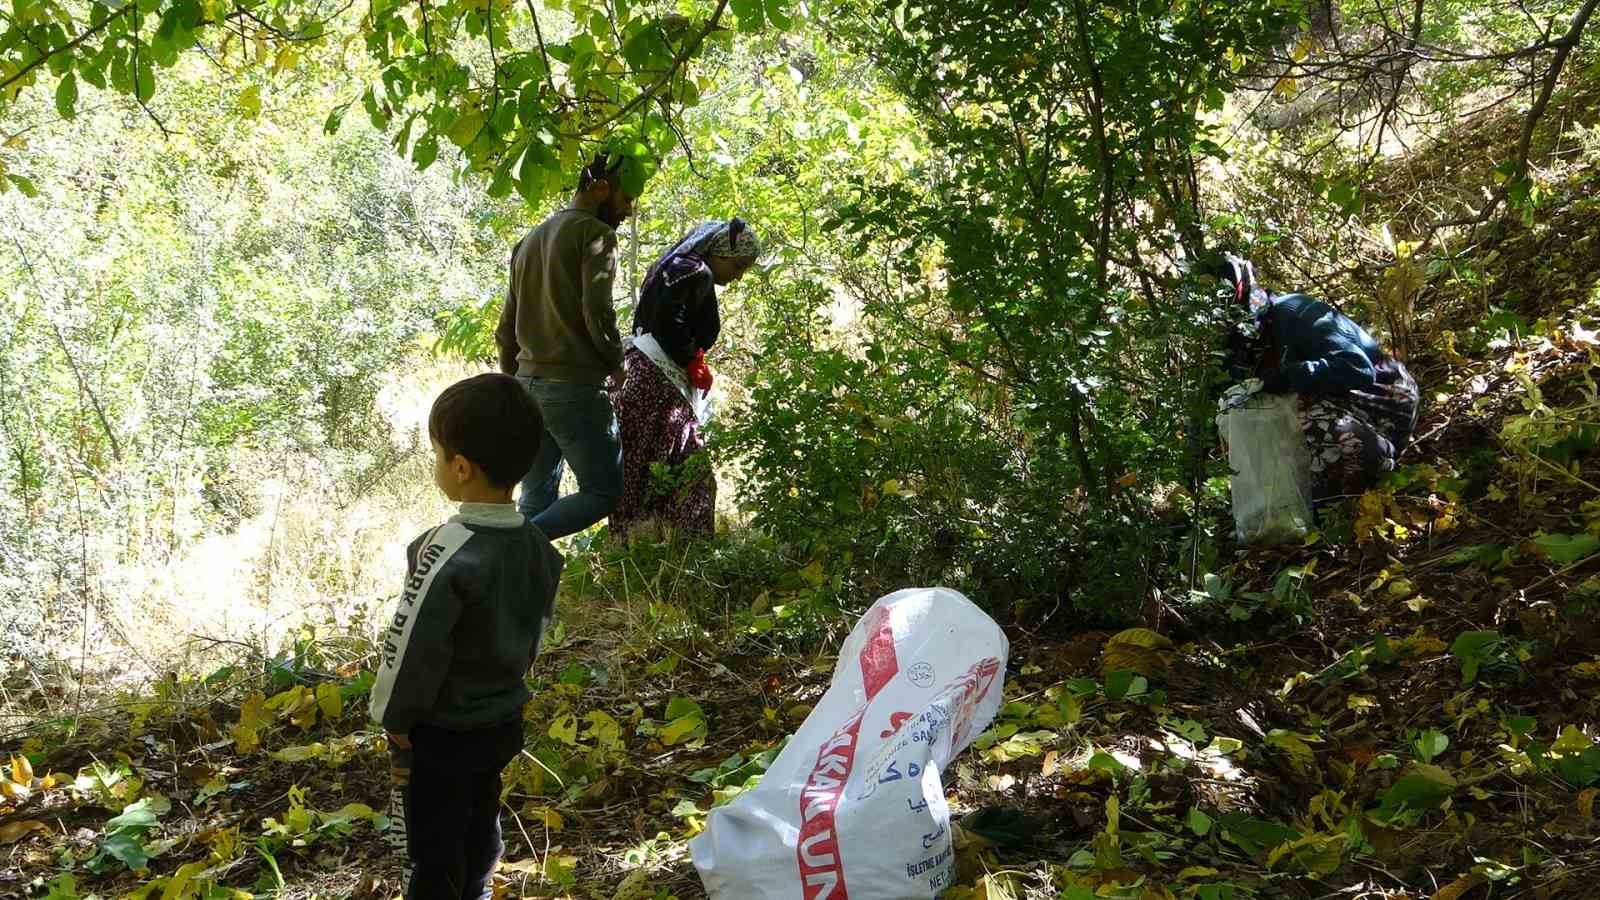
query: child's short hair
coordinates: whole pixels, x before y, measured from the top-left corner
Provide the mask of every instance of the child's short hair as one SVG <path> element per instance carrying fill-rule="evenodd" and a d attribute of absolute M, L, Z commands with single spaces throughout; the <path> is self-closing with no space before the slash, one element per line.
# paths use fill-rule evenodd
<path fill-rule="evenodd" d="M 511 376 L 497 373 L 487 373 L 460 381 L 446 388 L 433 403 L 428 420 L 430 437 L 441 445 L 449 456 L 463 455 L 484 472 L 488 480 L 497 487 L 508 487 L 517 483 L 527 474 L 539 450 L 543 431 L 542 417 L 524 387 Z"/>

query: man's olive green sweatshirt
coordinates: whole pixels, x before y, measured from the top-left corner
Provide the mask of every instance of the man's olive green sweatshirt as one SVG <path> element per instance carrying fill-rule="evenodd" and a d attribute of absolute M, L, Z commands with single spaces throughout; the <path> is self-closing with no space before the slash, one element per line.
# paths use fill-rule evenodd
<path fill-rule="evenodd" d="M 551 215 L 521 240 L 514 249 L 510 265 L 509 291 L 496 333 L 501 369 L 507 373 L 584 384 L 603 384 L 608 376 L 621 368 L 623 351 L 613 303 L 613 289 L 617 266 L 617 240 L 614 230 L 590 211 L 570 206 Z"/>

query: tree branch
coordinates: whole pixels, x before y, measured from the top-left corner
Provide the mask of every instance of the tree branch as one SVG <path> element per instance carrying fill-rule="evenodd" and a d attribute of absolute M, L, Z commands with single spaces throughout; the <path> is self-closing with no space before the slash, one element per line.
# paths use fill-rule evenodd
<path fill-rule="evenodd" d="M 1526 176 L 1532 139 L 1538 124 L 1545 112 L 1568 57 L 1579 41 L 1600 0 L 1589 0 L 1575 15 L 1567 32 L 1559 41 L 1539 94 L 1525 121 L 1517 151 L 1514 177 L 1507 180 L 1507 184 Z"/>
<path fill-rule="evenodd" d="M 614 114 L 597 125 L 586 129 L 586 133 L 592 134 L 601 131 L 622 120 L 634 111 L 652 99 L 670 80 L 685 63 L 696 53 L 706 37 L 716 28 L 728 4 L 728 0 L 720 0 L 708 22 L 674 59 L 666 71 L 649 87 L 631 100 Z"/>
<path fill-rule="evenodd" d="M 554 83 L 550 59 L 537 12 L 533 0 L 525 0 L 532 22 L 544 66 L 547 87 L 552 95 L 559 97 L 559 93 Z"/>
<path fill-rule="evenodd" d="M 20 69 L 0 82 L 0 93 L 38 67 L 45 64 L 56 55 L 73 49 L 106 28 L 114 20 L 134 10 L 137 4 L 130 2 L 124 6 L 110 12 L 104 21 L 87 29 L 74 38 L 25 65 Z"/>

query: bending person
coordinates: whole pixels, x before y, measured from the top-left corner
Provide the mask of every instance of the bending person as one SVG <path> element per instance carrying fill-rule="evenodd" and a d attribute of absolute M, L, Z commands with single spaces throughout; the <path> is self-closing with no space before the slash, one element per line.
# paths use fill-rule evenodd
<path fill-rule="evenodd" d="M 716 288 L 737 282 L 760 256 L 760 244 L 753 230 L 738 218 L 704 223 L 691 231 L 652 265 L 645 278 L 624 363 L 626 378 L 622 390 L 614 397 L 623 445 L 623 495 L 609 522 L 613 531 L 624 536 L 643 522 L 655 520 L 682 534 L 701 536 L 713 534 L 716 484 L 701 432 L 712 377 L 703 357 L 719 337 L 721 325 Z"/>
<path fill-rule="evenodd" d="M 1233 300 L 1249 310 L 1254 336 L 1235 332 L 1230 347 L 1230 374 L 1237 379 L 1260 377 L 1264 392 L 1299 394 L 1299 418 L 1310 455 L 1313 501 L 1319 503 L 1368 490 L 1382 474 L 1394 470 L 1398 458 L 1411 439 L 1419 407 L 1419 388 L 1403 363 L 1386 353 L 1366 330 L 1328 304 L 1301 293 L 1274 294 L 1258 287 L 1249 261 L 1226 253 L 1209 268 L 1231 288 Z"/>

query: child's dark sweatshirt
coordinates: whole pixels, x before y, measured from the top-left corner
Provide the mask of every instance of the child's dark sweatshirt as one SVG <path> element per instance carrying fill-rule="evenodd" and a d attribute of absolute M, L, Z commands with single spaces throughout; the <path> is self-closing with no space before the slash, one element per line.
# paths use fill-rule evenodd
<path fill-rule="evenodd" d="M 517 717 L 530 696 L 524 681 L 551 616 L 563 559 L 536 527 L 527 523 L 511 504 L 467 504 L 450 520 L 418 537 L 407 549 L 408 575 L 396 611 L 381 638 L 381 656 L 370 702 L 371 717 L 391 733 L 408 734 L 417 723 L 453 730 L 469 730 L 502 724 Z"/>

